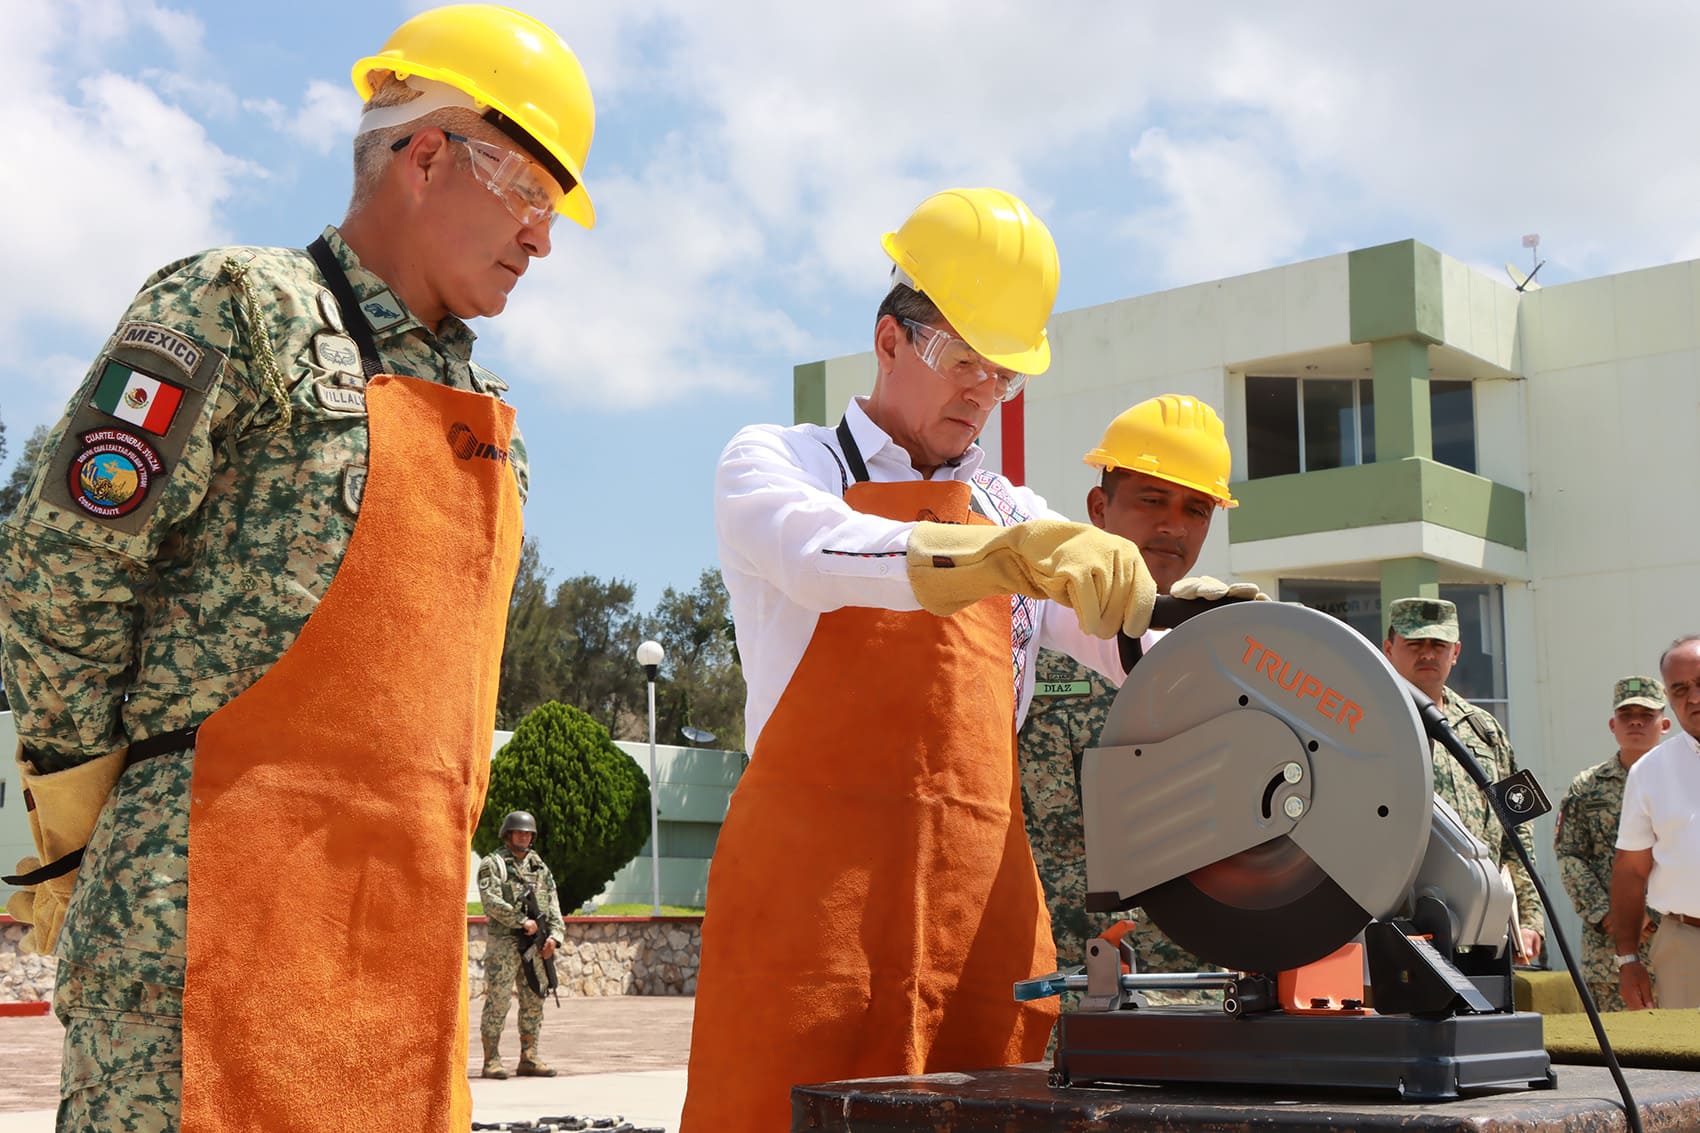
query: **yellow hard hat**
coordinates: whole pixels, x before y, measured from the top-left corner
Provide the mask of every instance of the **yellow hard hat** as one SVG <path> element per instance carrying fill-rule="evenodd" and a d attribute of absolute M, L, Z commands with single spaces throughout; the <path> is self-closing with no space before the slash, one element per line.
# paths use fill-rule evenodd
<path fill-rule="evenodd" d="M 1059 265 L 1056 247 L 1047 228 L 1022 200 L 998 189 L 946 189 L 921 203 L 897 232 L 885 234 L 881 246 L 919 291 L 923 292 L 967 343 L 993 363 L 1024 375 L 1042 374 L 1050 364 L 1050 350 L 1045 327 L 1058 289 Z"/>
<path fill-rule="evenodd" d="M 403 78 L 415 76 L 448 84 L 521 129 L 563 168 L 550 171 L 564 185 L 569 178 L 575 184 L 557 205 L 557 211 L 588 229 L 594 226 L 595 212 L 583 183 L 582 171 L 594 133 L 595 109 L 589 85 L 576 55 L 556 33 L 539 21 L 515 10 L 491 4 L 460 4 L 429 9 L 397 27 L 378 54 L 358 60 L 352 71 L 353 84 L 363 100 L 372 97 L 371 71 L 388 70 Z"/>
<path fill-rule="evenodd" d="M 1103 470 L 1125 469 L 1146 474 L 1210 495 L 1225 509 L 1239 506 L 1228 490 L 1232 459 L 1223 423 L 1212 407 L 1189 396 L 1169 394 L 1143 401 L 1123 412 L 1110 423 L 1099 446 L 1084 456 L 1084 463 Z"/>

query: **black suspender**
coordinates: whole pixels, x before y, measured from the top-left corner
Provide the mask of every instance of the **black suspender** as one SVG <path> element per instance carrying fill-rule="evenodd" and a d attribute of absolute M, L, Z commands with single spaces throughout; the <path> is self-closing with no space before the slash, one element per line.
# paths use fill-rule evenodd
<path fill-rule="evenodd" d="M 361 358 L 362 370 L 368 380 L 383 372 L 374 338 L 346 275 L 338 263 L 325 237 L 321 236 L 306 249 L 319 269 L 340 310 L 346 331 L 356 343 Z"/>
<path fill-rule="evenodd" d="M 851 473 L 857 483 L 868 482 L 870 478 L 867 467 L 850 428 L 846 417 L 841 420 L 835 432 L 839 440 Z"/>

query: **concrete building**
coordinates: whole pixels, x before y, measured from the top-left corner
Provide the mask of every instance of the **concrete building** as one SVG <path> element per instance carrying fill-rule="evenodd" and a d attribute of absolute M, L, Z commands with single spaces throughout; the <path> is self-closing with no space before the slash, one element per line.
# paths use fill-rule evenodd
<path fill-rule="evenodd" d="M 1038 490 L 1056 509 L 1079 519 L 1096 472 L 1080 463 L 1111 417 L 1143 398 L 1167 392 L 1191 393 L 1222 411 L 1234 452 L 1233 493 L 1243 504 L 1214 525 L 1198 571 L 1258 582 L 1267 592 L 1327 609 L 1379 642 L 1386 602 L 1415 594 L 1451 598 L 1460 607 L 1465 649 L 1453 686 L 1506 721 L 1522 765 L 1536 772 L 1555 804 L 1575 773 L 1616 750 L 1606 727 L 1612 681 L 1651 670 L 1673 636 L 1699 630 L 1700 533 L 1690 525 L 1686 484 L 1700 483 L 1700 261 L 1676 264 L 1518 293 L 1508 284 L 1412 240 L 1057 314 L 1050 326 L 1054 365 L 995 416 L 983 439 L 993 466 Z M 861 354 L 797 366 L 794 374 L 796 419 L 833 423 L 849 397 L 872 388 L 873 356 Z M 1553 865 L 1551 815 L 1536 824 L 1539 865 L 1573 942 L 1578 928 Z"/>

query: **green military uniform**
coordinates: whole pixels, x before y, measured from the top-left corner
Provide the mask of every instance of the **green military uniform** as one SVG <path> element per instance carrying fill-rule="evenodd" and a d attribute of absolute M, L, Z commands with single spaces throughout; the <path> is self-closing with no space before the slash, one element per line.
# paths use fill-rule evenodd
<path fill-rule="evenodd" d="M 559 947 L 565 944 L 565 927 L 552 874 L 540 856 L 532 849 L 517 857 L 506 843 L 480 861 L 477 882 L 489 928 L 484 963 L 485 1000 L 481 1016 L 480 1031 L 486 1065 L 499 1064 L 498 1045 L 512 995 L 517 990 L 519 1002 L 518 1015 L 522 1064 L 541 1065 L 538 1044 L 543 1015 L 543 999 L 528 984 L 521 969 L 520 939 L 526 915 L 522 908 L 527 888 L 535 891 L 540 912 L 539 927 Z"/>
<path fill-rule="evenodd" d="M 1132 937 L 1141 972 L 1196 971 L 1210 967 L 1166 937 L 1136 910 L 1114 916 L 1093 916 L 1086 911 L 1085 849 L 1079 771 L 1085 749 L 1095 746 L 1117 691 L 1099 676 L 1063 654 L 1044 649 L 1037 657 L 1034 698 L 1019 736 L 1019 758 L 1026 829 L 1047 900 L 1059 965 L 1064 968 L 1084 964 L 1086 943 L 1117 920 L 1131 917 L 1138 923 Z M 1152 992 L 1147 997 L 1158 1003 L 1196 1002 L 1210 997 L 1208 992 Z"/>
<path fill-rule="evenodd" d="M 1509 870 L 1515 895 L 1519 925 L 1545 936 L 1545 919 L 1539 896 L 1505 829 L 1493 813 L 1490 803 L 1449 752 L 1437 742 L 1431 744 L 1434 791 L 1457 813 L 1465 828 L 1489 849 L 1498 864 Z M 1518 772 L 1514 752 L 1502 726 L 1492 714 L 1470 703 L 1449 687 L 1443 687 L 1440 706 L 1443 718 L 1478 761 L 1490 782 L 1499 782 Z M 1410 640 L 1435 640 L 1454 645 L 1461 640 L 1455 604 L 1447 600 L 1413 597 L 1395 600 L 1389 607 L 1389 632 Z M 1517 827 L 1517 835 L 1533 862 L 1533 836 L 1528 824 Z"/>
<path fill-rule="evenodd" d="M 137 741 L 197 724 L 258 680 L 288 649 L 336 574 L 354 528 L 364 486 L 368 438 L 360 360 L 333 298 L 304 250 L 226 247 L 170 264 L 146 281 L 51 435 L 22 503 L 0 529 L 0 664 L 26 757 L 40 773 L 62 770 Z M 60 938 L 55 1010 L 66 1026 L 60 1129 L 175 1129 L 187 897 L 188 796 L 193 750 L 141 761 L 125 770 L 97 819 Z M 434 332 L 417 321 L 381 279 L 364 269 L 333 227 L 324 233 L 370 324 L 384 370 L 495 396 L 506 386 L 470 360 L 474 334 L 452 315 Z M 529 469 L 517 435 L 510 456 L 523 496 Z"/>
<path fill-rule="evenodd" d="M 1562 881 L 1583 924 L 1582 975 L 1600 1011 L 1620 1011 L 1626 1009 L 1620 995 L 1615 941 L 1600 925 L 1610 910 L 1610 889 L 1623 796 L 1628 773 L 1618 754 L 1578 774 L 1560 804 L 1554 843 Z M 1629 677 L 1615 683 L 1612 711 L 1629 704 L 1662 711 L 1666 704 L 1661 683 L 1650 677 Z M 1650 937 L 1642 937 L 1639 948 L 1642 964 L 1650 969 Z M 1647 911 L 1656 921 L 1657 911 Z"/>
<path fill-rule="evenodd" d="M 1448 751 L 1435 742 L 1432 748 L 1435 793 L 1451 806 L 1471 833 L 1488 847 L 1499 864 L 1509 869 L 1516 898 L 1519 924 L 1545 936 L 1545 916 L 1536 889 L 1511 844 L 1511 838 L 1493 813 L 1487 799 Z M 1448 688 L 1444 690 L 1443 717 L 1480 764 L 1490 782 L 1498 782 L 1516 773 L 1518 769 L 1510 742 L 1496 718 Z M 1516 835 L 1533 859 L 1534 845 L 1529 825 L 1518 826 Z"/>

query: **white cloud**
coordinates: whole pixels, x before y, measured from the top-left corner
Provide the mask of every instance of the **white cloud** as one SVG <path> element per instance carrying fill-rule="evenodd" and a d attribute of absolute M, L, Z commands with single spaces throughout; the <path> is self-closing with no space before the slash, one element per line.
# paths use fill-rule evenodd
<path fill-rule="evenodd" d="M 291 137 L 316 153 L 328 154 L 338 147 L 347 145 L 359 119 L 361 101 L 349 86 L 316 79 L 308 82 L 298 107 L 291 109 L 272 97 L 243 100 L 243 109 L 259 115 L 274 129 Z"/>

